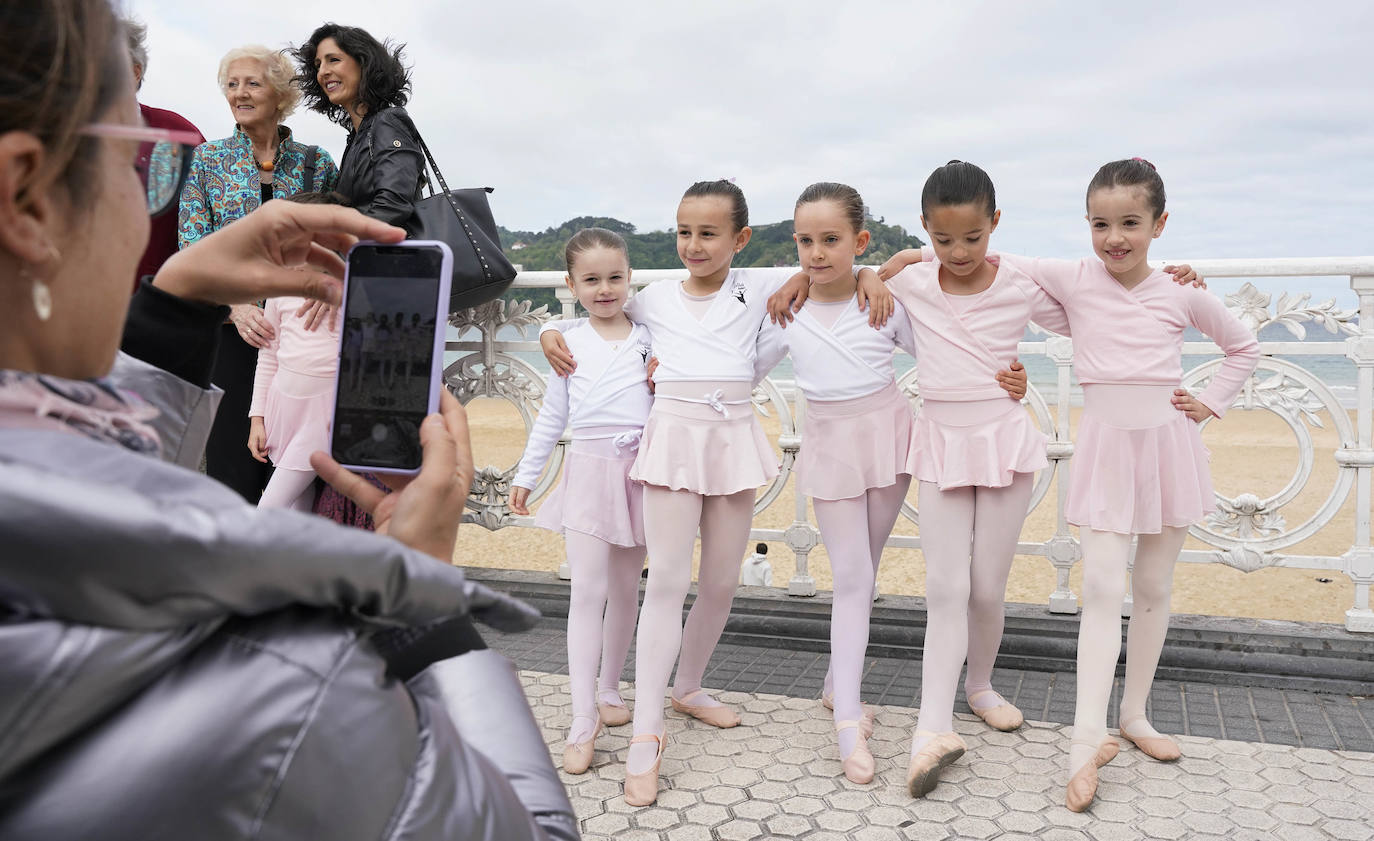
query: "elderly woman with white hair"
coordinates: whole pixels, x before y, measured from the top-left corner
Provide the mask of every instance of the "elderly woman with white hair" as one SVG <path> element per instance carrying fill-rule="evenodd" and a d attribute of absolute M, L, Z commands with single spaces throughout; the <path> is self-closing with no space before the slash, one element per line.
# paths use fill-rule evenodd
<path fill-rule="evenodd" d="M 280 51 L 256 45 L 231 49 L 220 62 L 217 80 L 233 115 L 235 130 L 231 136 L 202 144 L 196 149 L 180 200 L 178 235 L 182 248 L 252 212 L 267 201 L 304 192 L 333 190 L 339 178 L 337 169 L 327 150 L 297 142 L 283 121 L 292 114 L 301 98 L 292 62 Z M 256 305 L 234 306 L 225 330 L 212 381 L 226 392 L 205 452 L 207 473 L 237 491 L 250 502 L 257 502 L 270 474 L 270 466 L 254 458 L 246 445 L 251 433 L 249 414 L 258 350 L 270 346 L 276 333 Z"/>

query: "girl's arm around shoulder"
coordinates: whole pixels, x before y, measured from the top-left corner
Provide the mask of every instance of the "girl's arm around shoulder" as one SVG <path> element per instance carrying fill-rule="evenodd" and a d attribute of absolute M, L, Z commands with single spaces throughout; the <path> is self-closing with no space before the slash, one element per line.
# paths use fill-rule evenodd
<path fill-rule="evenodd" d="M 1206 290 L 1185 285 L 1178 291 L 1185 296 L 1190 323 L 1214 341 L 1225 354 L 1225 360 L 1208 385 L 1196 398 L 1218 418 L 1222 417 L 1240 392 L 1256 367 L 1260 356 L 1259 344 L 1254 333 L 1230 311 L 1218 297 Z"/>
<path fill-rule="evenodd" d="M 989 257 L 994 258 L 1001 264 L 1010 266 L 1022 272 L 1055 299 L 1062 302 L 1073 293 L 1080 282 L 1087 263 L 1087 259 L 1069 260 L 1049 258 L 1037 258 L 1005 253 L 990 253 Z"/>
<path fill-rule="evenodd" d="M 755 388 L 788 353 L 788 343 L 782 325 L 765 320 L 761 326 L 757 337 L 755 367 L 753 382 Z"/>
<path fill-rule="evenodd" d="M 573 319 L 558 319 L 547 322 L 541 328 L 539 336 L 541 349 L 552 368 L 553 374 L 562 377 L 570 376 L 576 369 L 576 362 L 563 335 L 568 332 L 586 324 L 587 318 L 577 318 Z"/>
<path fill-rule="evenodd" d="M 891 338 L 895 346 L 901 348 L 914 358 L 916 353 L 913 331 L 910 318 L 905 309 L 900 302 L 894 299 L 892 315 L 887 324 L 881 329 L 883 333 Z"/>

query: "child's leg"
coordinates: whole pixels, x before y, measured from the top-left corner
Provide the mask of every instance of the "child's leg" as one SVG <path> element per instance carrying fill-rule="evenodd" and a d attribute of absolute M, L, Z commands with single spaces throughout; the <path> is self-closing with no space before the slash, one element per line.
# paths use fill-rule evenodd
<path fill-rule="evenodd" d="M 309 470 L 298 470 L 276 467 L 258 503 L 258 507 L 269 508 L 288 508 L 309 513 L 313 504 L 314 493 L 313 484 L 317 474 Z"/>
<path fill-rule="evenodd" d="M 875 581 L 885 543 L 891 533 L 900 514 L 900 510 L 910 486 L 911 477 L 907 475 L 898 475 L 897 482 L 893 485 L 881 488 L 872 488 L 867 491 L 868 509 L 868 529 L 871 557 Z M 822 693 L 825 698 L 833 698 L 833 663 L 828 669 L 824 679 Z"/>
<path fill-rule="evenodd" d="M 992 670 L 1001 642 L 1004 626 L 1006 585 L 1016 547 L 1034 486 L 1034 474 L 1017 473 L 1009 486 L 998 488 L 981 487 L 976 490 L 968 626 L 967 672 L 964 691 L 972 707 L 977 693 L 983 693 L 975 705 L 980 709 L 994 708 L 1006 700 L 992 691 Z"/>
<path fill-rule="evenodd" d="M 608 578 L 608 591 L 603 628 L 602 656 L 598 686 L 598 702 L 620 706 L 624 705 L 619 693 L 619 682 L 634 632 L 638 613 L 639 586 L 645 558 L 645 547 L 613 547 Z"/>
<path fill-rule="evenodd" d="M 740 572 L 752 522 L 755 491 L 750 489 L 728 495 L 704 497 L 700 522 L 702 551 L 698 579 L 698 595 L 688 615 L 683 633 L 682 651 L 673 688 L 674 696 L 681 699 L 699 689 L 711 655 L 723 631 L 739 581 Z M 720 703 L 704 694 L 691 702 L 699 706 L 716 706 Z"/>
<path fill-rule="evenodd" d="M 595 688 L 598 664 L 602 655 L 602 618 L 607 604 L 608 576 L 614 547 L 599 538 L 570 530 L 565 533 L 566 552 L 572 575 L 567 631 L 567 647 L 572 716 L 568 739 L 569 744 L 582 743 L 592 736 L 597 718 Z"/>
<path fill-rule="evenodd" d="M 1135 736 L 1152 737 L 1161 735 L 1145 720 L 1146 704 L 1166 635 L 1170 616 L 1170 600 L 1174 567 L 1187 534 L 1187 529 L 1165 526 L 1160 534 L 1140 534 L 1132 576 L 1132 614 L 1128 627 L 1127 642 L 1126 674 L 1118 721 Z"/>
<path fill-rule="evenodd" d="M 964 663 L 968 641 L 968 613 L 972 537 L 975 509 L 975 490 L 970 486 L 941 491 L 935 483 L 920 482 L 918 493 L 921 545 L 926 564 L 926 592 L 928 619 L 923 648 L 921 703 L 916 730 L 936 734 L 951 731 L 954 700 L 958 679 Z M 913 738 L 912 755 L 924 746 L 925 740 Z"/>
<path fill-rule="evenodd" d="M 1106 733 L 1106 717 L 1121 645 L 1120 622 L 1125 590 L 1125 576 L 1130 548 L 1130 536 L 1081 528 L 1080 537 L 1083 553 L 1083 594 L 1077 657 L 1077 682 L 1075 717 L 1070 757 L 1070 774 L 1074 773 L 1092 758 Z"/>
<path fill-rule="evenodd" d="M 890 486 L 882 488 L 872 488 L 867 491 L 868 509 L 868 528 L 871 556 L 875 577 L 878 570 L 886 541 L 890 536 L 897 520 L 911 483 L 911 477 L 903 474 L 897 476 L 897 482 Z"/>
<path fill-rule="evenodd" d="M 663 714 L 664 696 L 680 647 L 682 635 L 682 607 L 691 583 L 692 552 L 703 505 L 703 497 L 694 493 L 649 485 L 644 490 L 645 535 L 651 560 L 636 640 L 636 700 L 633 719 L 633 734 L 661 735 L 664 725 Z M 631 744 L 627 760 L 627 773 L 645 773 L 651 766 L 659 748 L 653 741 Z"/>
<path fill-rule="evenodd" d="M 869 508 L 867 495 L 843 500 L 812 500 L 816 517 L 830 560 L 833 580 L 833 605 L 830 626 L 834 721 L 859 721 L 863 714 L 860 696 L 860 684 L 868 641 L 874 574 L 869 536 Z M 849 728 L 839 732 L 841 760 L 854 751 L 858 734 L 857 729 Z"/>

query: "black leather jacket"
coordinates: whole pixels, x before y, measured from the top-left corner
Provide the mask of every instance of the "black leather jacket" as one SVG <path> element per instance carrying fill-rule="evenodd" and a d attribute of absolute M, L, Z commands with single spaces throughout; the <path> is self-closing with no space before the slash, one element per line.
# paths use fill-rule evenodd
<path fill-rule="evenodd" d="M 381 110 L 364 118 L 356 131 L 350 134 L 341 163 L 337 190 L 349 199 L 351 204 L 365 215 L 409 230 L 409 222 L 414 212 L 414 203 L 421 197 L 421 180 L 425 168 L 423 154 L 405 108 L 395 107 Z"/>

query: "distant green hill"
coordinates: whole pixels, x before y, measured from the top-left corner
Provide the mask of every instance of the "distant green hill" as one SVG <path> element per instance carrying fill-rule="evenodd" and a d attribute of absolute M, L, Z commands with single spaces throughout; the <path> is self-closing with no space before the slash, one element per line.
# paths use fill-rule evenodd
<path fill-rule="evenodd" d="M 516 231 L 499 228 L 503 249 L 509 259 L 527 271 L 547 270 L 564 271 L 563 253 L 566 242 L 576 231 L 589 227 L 601 227 L 620 233 L 627 241 L 631 268 L 667 269 L 681 267 L 676 251 L 674 230 L 637 233 L 634 225 L 611 218 L 597 217 L 578 217 L 542 232 Z M 784 266 L 797 264 L 796 246 L 792 239 L 793 223 L 788 221 L 754 225 L 751 241 L 732 263 L 737 267 Z M 899 226 L 885 224 L 884 220 L 870 218 L 865 225 L 873 238 L 861 261 L 867 264 L 879 264 L 899 250 L 924 245 L 924 241 Z M 505 297 L 509 299 L 531 299 L 537 307 L 547 303 L 552 311 L 558 309 L 554 293 L 548 290 L 512 290 Z"/>

